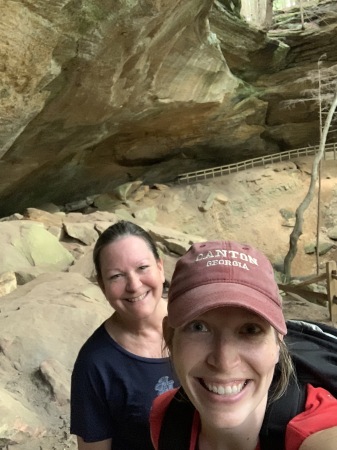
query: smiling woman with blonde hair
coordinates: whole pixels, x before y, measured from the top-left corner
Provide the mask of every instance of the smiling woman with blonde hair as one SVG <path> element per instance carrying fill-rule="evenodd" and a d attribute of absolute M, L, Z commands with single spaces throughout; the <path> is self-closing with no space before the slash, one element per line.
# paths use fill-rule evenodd
<path fill-rule="evenodd" d="M 213 241 L 194 244 L 185 255 L 178 260 L 168 293 L 168 314 L 163 323 L 165 340 L 182 387 L 179 392 L 178 406 L 188 403 L 194 411 L 186 445 L 178 448 L 186 450 L 262 450 L 260 432 L 269 403 L 282 396 L 290 381 L 294 380 L 293 365 L 284 341 L 287 330 L 278 289 L 271 264 L 264 254 L 248 245 L 230 241 Z M 306 389 L 306 400 L 303 412 L 293 418 L 286 427 L 284 450 L 336 450 L 337 434 L 337 400 L 325 389 L 307 384 Z M 161 430 L 166 413 L 177 394 L 175 390 L 164 394 L 155 399 L 151 414 L 151 424 L 152 438 L 155 448 L 160 450 L 163 437 Z M 275 368 L 278 374 L 275 380 Z M 178 426 L 176 432 L 179 436 Z"/>

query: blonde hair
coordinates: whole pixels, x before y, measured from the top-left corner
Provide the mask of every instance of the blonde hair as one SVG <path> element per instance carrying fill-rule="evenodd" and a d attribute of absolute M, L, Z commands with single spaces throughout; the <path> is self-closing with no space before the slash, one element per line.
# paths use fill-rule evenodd
<path fill-rule="evenodd" d="M 277 339 L 280 350 L 279 361 L 276 367 L 275 371 L 274 378 L 269 394 L 269 398 L 268 402 L 271 403 L 276 400 L 280 398 L 285 392 L 290 382 L 291 378 L 296 379 L 295 371 L 293 362 L 287 346 L 283 339 L 281 339 L 277 333 Z"/>

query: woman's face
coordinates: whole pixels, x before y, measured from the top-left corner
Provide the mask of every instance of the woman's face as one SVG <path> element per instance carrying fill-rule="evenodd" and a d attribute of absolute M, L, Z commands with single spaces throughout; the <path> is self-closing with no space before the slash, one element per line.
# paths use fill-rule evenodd
<path fill-rule="evenodd" d="M 155 257 L 147 244 L 143 239 L 135 236 L 127 236 L 117 240 L 106 246 L 101 250 L 100 258 L 101 270 L 101 279 L 99 283 L 102 290 L 112 307 L 121 314 L 125 314 L 133 318 L 140 319 L 147 317 L 153 313 L 162 295 L 164 276 L 162 261 L 157 261 Z"/>
<path fill-rule="evenodd" d="M 187 324 L 174 330 L 171 352 L 176 372 L 185 391 L 200 414 L 202 427 L 223 428 L 232 429 L 241 425 L 248 424 L 260 419 L 264 416 L 268 392 L 273 376 L 275 365 L 278 361 L 279 351 L 275 330 L 261 317 L 243 308 L 231 307 L 222 307 L 206 312 Z"/>

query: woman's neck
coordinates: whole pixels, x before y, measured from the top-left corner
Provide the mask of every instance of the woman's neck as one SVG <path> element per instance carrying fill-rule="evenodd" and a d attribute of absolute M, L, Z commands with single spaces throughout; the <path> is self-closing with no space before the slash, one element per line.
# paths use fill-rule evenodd
<path fill-rule="evenodd" d="M 258 444 L 258 432 L 256 433 L 250 433 L 239 435 L 228 435 L 228 432 L 224 435 L 214 436 L 203 436 L 201 433 L 199 437 L 197 450 L 255 450 Z"/>
<path fill-rule="evenodd" d="M 152 316 L 143 320 L 136 321 L 126 320 L 117 313 L 115 312 L 105 323 L 105 327 L 109 335 L 120 345 L 127 350 L 139 356 L 154 358 L 160 358 L 168 355 L 163 350 L 162 321 L 167 312 L 166 300 L 162 300 L 158 305 L 158 307 Z"/>
<path fill-rule="evenodd" d="M 215 428 L 212 423 L 206 423 L 201 420 L 201 427 L 198 442 L 197 450 L 256 450 L 259 440 L 259 435 L 266 409 L 267 396 L 257 407 L 251 415 L 240 425 L 232 429 L 224 428 Z"/>

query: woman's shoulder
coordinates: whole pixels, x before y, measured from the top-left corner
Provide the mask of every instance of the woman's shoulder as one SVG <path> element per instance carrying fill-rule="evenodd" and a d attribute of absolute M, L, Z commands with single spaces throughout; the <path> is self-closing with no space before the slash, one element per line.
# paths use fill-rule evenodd
<path fill-rule="evenodd" d="M 286 434 L 286 450 L 292 450 L 299 449 L 304 440 L 314 434 L 337 426 L 337 399 L 324 388 L 310 386 L 310 383 L 307 387 L 307 397 L 304 411 L 295 417 L 288 423 Z"/>
<path fill-rule="evenodd" d="M 299 450 L 315 450 L 319 449 L 330 450 L 336 450 L 337 434 L 337 426 L 336 426 L 313 434 L 304 440 L 303 444 L 300 446 Z"/>
<path fill-rule="evenodd" d="M 102 324 L 98 326 L 86 340 L 82 345 L 79 352 L 84 352 L 91 349 L 92 347 L 94 348 L 101 344 L 104 340 L 106 337 L 106 333 L 105 329 L 104 322 Z"/>
<path fill-rule="evenodd" d="M 109 336 L 105 329 L 104 323 L 102 323 L 87 339 L 82 345 L 78 353 L 76 360 L 75 365 L 86 365 L 94 361 L 112 357 L 111 356 L 111 351 L 114 351 L 114 346 L 111 339 L 109 339 Z"/>

